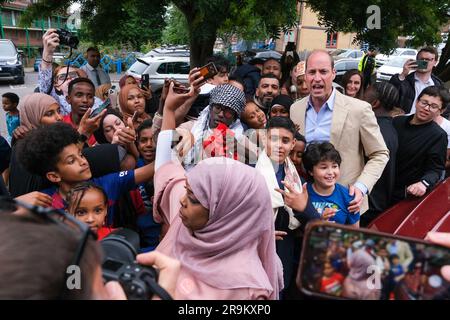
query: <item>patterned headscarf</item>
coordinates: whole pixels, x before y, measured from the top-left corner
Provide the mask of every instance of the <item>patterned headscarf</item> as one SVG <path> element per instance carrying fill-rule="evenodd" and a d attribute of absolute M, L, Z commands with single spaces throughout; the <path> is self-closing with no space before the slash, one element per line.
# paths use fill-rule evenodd
<path fill-rule="evenodd" d="M 218 104 L 229 108 L 236 112 L 239 116 L 245 107 L 245 94 L 241 90 L 234 86 L 230 84 L 224 84 L 216 87 L 210 93 L 210 105 Z"/>

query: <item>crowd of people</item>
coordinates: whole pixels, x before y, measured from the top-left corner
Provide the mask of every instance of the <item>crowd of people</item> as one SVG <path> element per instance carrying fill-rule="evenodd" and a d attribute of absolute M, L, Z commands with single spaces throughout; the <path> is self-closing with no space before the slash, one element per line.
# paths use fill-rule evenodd
<path fill-rule="evenodd" d="M 447 295 L 448 285 L 441 279 L 439 259 L 445 254 L 423 244 L 405 242 L 401 240 L 389 239 L 374 235 L 366 235 L 345 230 L 338 230 L 330 233 L 327 239 L 323 239 L 318 233 L 311 237 L 312 246 L 311 252 L 306 259 L 309 263 L 305 266 L 303 281 L 309 290 L 330 296 L 342 298 L 373 300 L 413 300 L 432 299 L 441 295 Z"/>
<path fill-rule="evenodd" d="M 120 79 L 117 97 L 113 92 L 109 77 L 99 66 L 100 54 L 97 48 L 87 49 L 88 63 L 81 68 L 53 65 L 52 57 L 59 44 L 58 34 L 51 28 L 43 36 L 43 52 L 37 92 L 20 98 L 14 93 L 5 93 L 2 98 L 9 136 L 1 141 L 1 193 L 29 205 L 58 209 L 88 225 L 99 241 L 117 229 L 128 228 L 138 233 L 140 240 L 139 262 L 156 265 L 162 269 L 161 283 L 175 299 L 290 299 L 298 295 L 295 283 L 304 228 L 309 221 L 320 220 L 358 227 L 367 225 L 383 211 L 406 197 L 422 197 L 447 176 L 450 162 L 449 92 L 432 73 L 438 57 L 433 47 L 423 47 L 416 58 L 428 61 L 428 68 L 409 73 L 416 65 L 409 61 L 401 74 L 389 82 L 369 83 L 364 72 L 350 70 L 343 78 L 343 93 L 332 85 L 336 73 L 332 57 L 326 51 L 315 50 L 302 62 L 289 46 L 281 59 L 255 60 L 239 66 L 231 74 L 228 60 L 214 55 L 205 62 L 213 62 L 219 72 L 212 78 L 204 79 L 197 67 L 190 70 L 188 86 L 167 78 L 159 96 L 129 75 Z M 41 265 L 31 276 L 27 270 L 2 268 L 0 297 L 58 298 L 64 273 L 61 266 L 69 263 L 75 239 L 55 231 L 56 227 L 23 214 L 2 216 L 2 237 L 9 237 L 8 226 L 14 227 L 14 234 L 26 235 L 21 241 L 2 248 L 2 256 L 17 261 L 33 256 Z M 85 247 L 81 265 L 86 272 L 83 293 L 73 293 L 72 298 L 124 296 L 114 283 L 105 288 L 101 282 L 100 257 L 94 238 Z M 42 280 L 59 267 L 62 273 L 44 291 Z M 328 279 L 339 271 L 332 260 L 323 271 Z M 22 282 L 27 284 L 25 289 L 7 291 Z M 43 244 L 58 250 L 43 250 Z M 19 245 L 22 252 L 13 254 Z"/>

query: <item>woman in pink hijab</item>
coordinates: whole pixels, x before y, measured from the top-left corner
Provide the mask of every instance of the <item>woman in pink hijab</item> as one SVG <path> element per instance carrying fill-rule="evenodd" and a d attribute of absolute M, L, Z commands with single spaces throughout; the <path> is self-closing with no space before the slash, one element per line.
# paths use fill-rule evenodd
<path fill-rule="evenodd" d="M 275 250 L 275 240 L 273 218 L 269 193 L 263 177 L 253 168 L 229 158 L 211 158 L 201 161 L 187 173 L 177 161 L 171 159 L 172 130 L 175 126 L 174 111 L 180 104 L 179 97 L 176 106 L 169 106 L 174 100 L 171 95 L 183 96 L 188 94 L 174 94 L 172 86 L 164 108 L 163 131 L 159 133 L 156 160 L 154 215 L 156 221 L 164 223 L 168 228 L 164 237 L 156 250 L 179 260 L 182 265 L 176 288 L 175 299 L 209 299 L 213 300 L 236 299 L 278 299 L 279 292 L 282 288 L 282 266 Z M 169 116 L 171 125 L 167 126 Z"/>

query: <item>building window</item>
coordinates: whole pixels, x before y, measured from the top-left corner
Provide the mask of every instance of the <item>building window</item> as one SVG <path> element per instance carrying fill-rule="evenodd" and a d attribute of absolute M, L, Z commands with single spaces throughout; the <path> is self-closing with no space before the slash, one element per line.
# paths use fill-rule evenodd
<path fill-rule="evenodd" d="M 327 33 L 326 48 L 335 48 L 337 47 L 337 43 L 338 33 Z"/>

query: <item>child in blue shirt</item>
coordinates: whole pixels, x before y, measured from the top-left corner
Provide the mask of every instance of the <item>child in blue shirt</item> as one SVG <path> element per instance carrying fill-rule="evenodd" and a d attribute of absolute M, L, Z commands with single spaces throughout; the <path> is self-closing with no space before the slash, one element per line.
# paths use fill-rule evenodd
<path fill-rule="evenodd" d="M 6 123 L 7 127 L 8 135 L 7 139 L 9 143 L 11 143 L 11 139 L 14 131 L 20 124 L 19 112 L 18 110 L 19 98 L 16 94 L 11 92 L 8 92 L 2 95 L 2 104 L 3 108 L 6 113 Z"/>
<path fill-rule="evenodd" d="M 322 143 L 311 143 L 307 148 L 303 158 L 303 164 L 308 174 L 312 179 L 314 183 L 308 183 L 307 190 L 312 203 L 320 215 L 327 208 L 333 208 L 337 210 L 335 214 L 329 221 L 359 227 L 360 213 L 349 213 L 348 208 L 350 203 L 354 197 L 350 196 L 347 188 L 337 183 L 340 176 L 340 168 L 341 158 L 338 152 L 331 143 L 327 142 Z"/>

